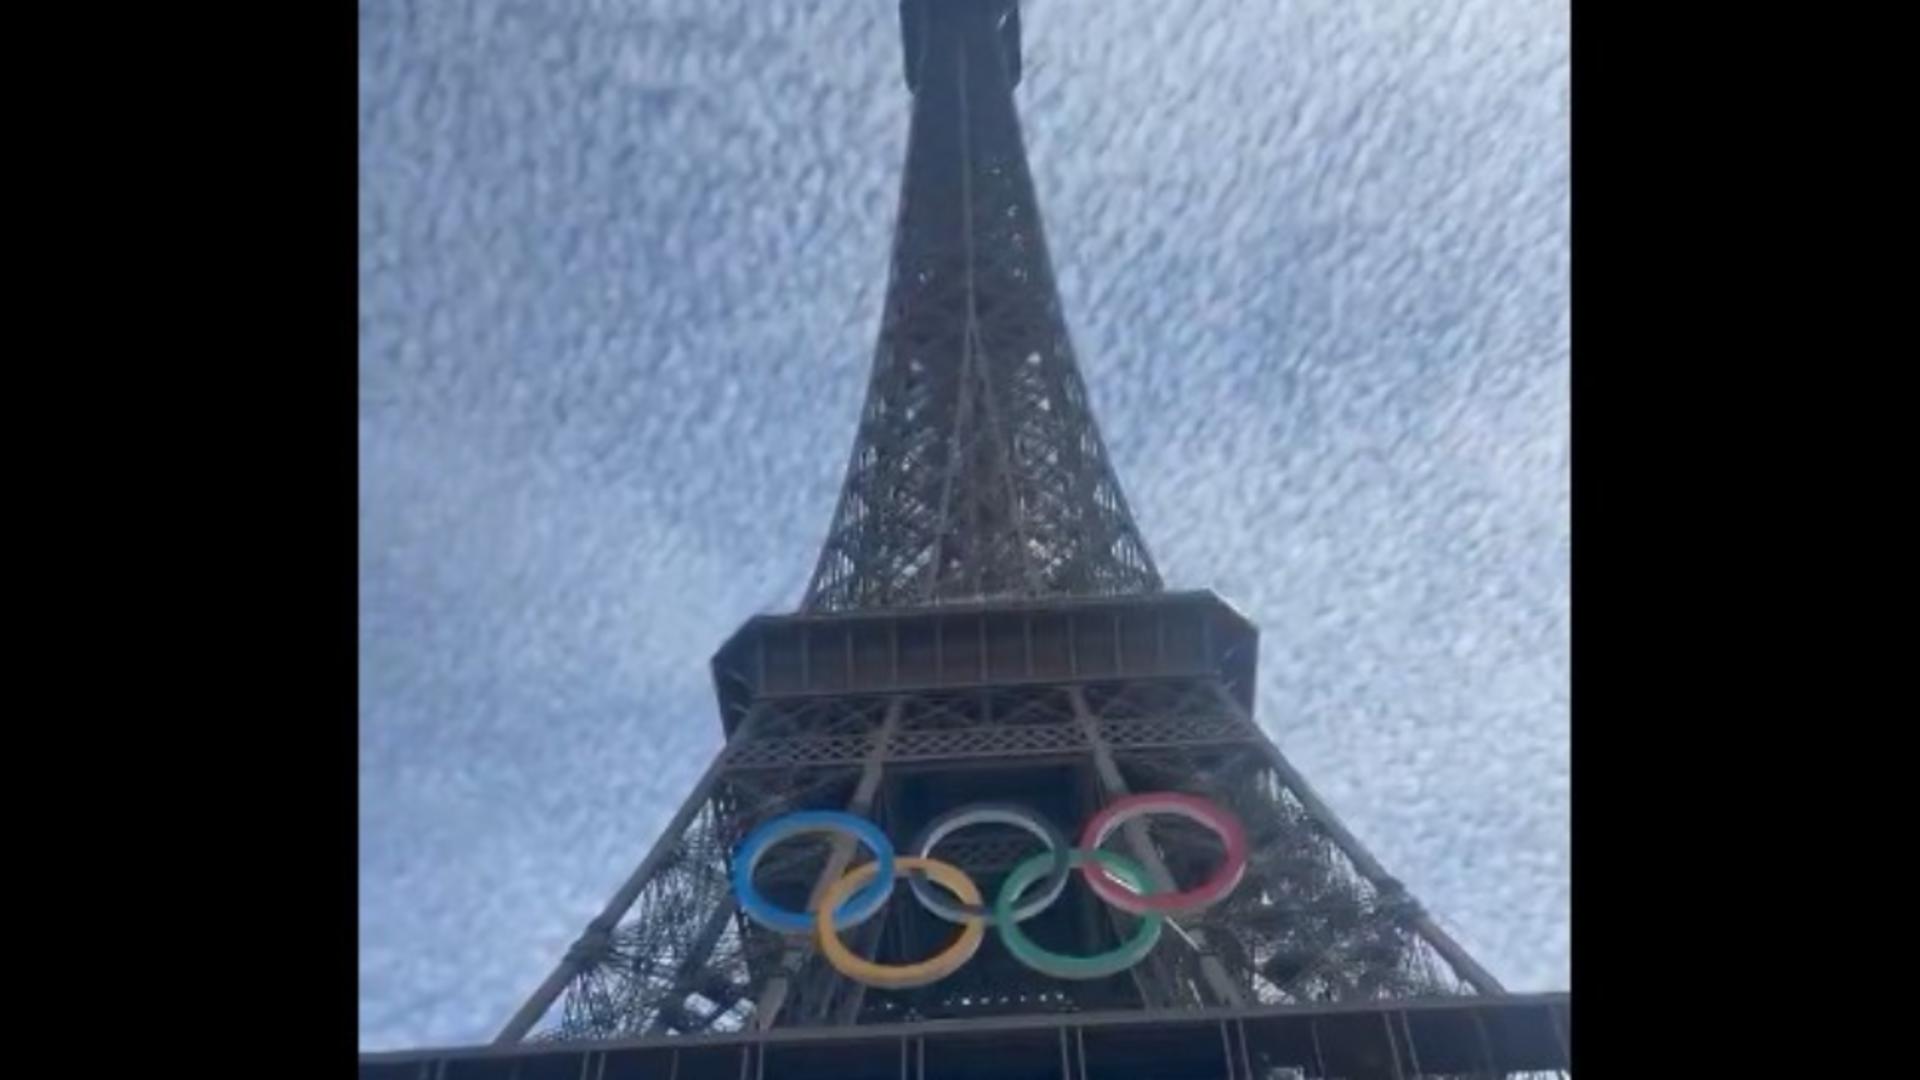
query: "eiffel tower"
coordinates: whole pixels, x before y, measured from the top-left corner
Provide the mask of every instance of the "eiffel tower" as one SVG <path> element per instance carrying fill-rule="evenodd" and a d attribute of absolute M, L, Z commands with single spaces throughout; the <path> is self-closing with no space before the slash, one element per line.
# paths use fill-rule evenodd
<path fill-rule="evenodd" d="M 869 1077 L 1330 1077 L 1496 1076 L 1570 1068 L 1570 996 L 1508 994 L 1358 841 L 1254 722 L 1258 630 L 1213 592 L 1166 590 L 1107 457 L 1066 329 L 1014 103 L 1022 62 L 1018 0 L 902 0 L 899 13 L 912 122 L 882 327 L 842 492 L 799 612 L 749 618 L 710 663 L 726 743 L 648 855 L 488 1047 L 362 1055 L 362 1078 Z M 1069 833 L 1105 807 L 1141 791 L 1194 794 L 1228 810 L 1246 834 L 1245 871 L 1223 901 L 1176 917 L 1133 967 L 1096 977 L 1060 979 L 1025 964 L 991 931 L 964 967 L 930 984 L 888 989 L 842 975 L 810 935 L 774 931 L 749 917 L 731 879 L 734 858 L 755 828 L 795 810 L 842 810 L 869 820 L 900 845 L 958 806 L 1015 802 Z M 1207 879 L 1229 855 L 1221 835 L 1185 817 L 1153 816 L 1120 829 L 1117 844 L 1164 893 Z M 750 876 L 765 900 L 793 911 L 818 910 L 825 888 L 864 863 L 849 835 L 796 836 L 771 849 Z M 1058 953 L 1099 954 L 1133 939 L 1141 925 L 1077 879 L 1020 929 Z M 956 934 L 899 880 L 880 914 L 845 932 L 845 948 L 878 964 L 908 964 L 940 952 Z M 992 820 L 952 834 L 932 854 L 966 872 L 988 899 L 1045 840 Z"/>

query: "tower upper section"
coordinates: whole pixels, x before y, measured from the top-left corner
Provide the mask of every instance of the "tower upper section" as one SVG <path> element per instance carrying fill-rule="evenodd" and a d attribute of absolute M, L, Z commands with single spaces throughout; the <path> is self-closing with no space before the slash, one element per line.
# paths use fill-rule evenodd
<path fill-rule="evenodd" d="M 1002 61 L 1007 69 L 1009 86 L 1017 86 L 1020 80 L 1021 60 L 1020 16 L 1018 0 L 900 0 L 900 18 L 904 60 L 904 74 L 909 90 L 917 90 L 919 65 L 930 39 L 928 31 L 932 23 L 928 8 L 963 2 L 982 9 L 998 40 Z"/>
<path fill-rule="evenodd" d="M 812 610 L 915 606 L 962 600 L 1155 592 L 1162 584 L 1099 437 L 1063 318 L 1012 95 L 1020 70 L 1020 32 L 1016 0 L 902 0 L 901 15 L 906 80 L 914 95 L 911 130 L 884 314 L 871 379 L 842 493 L 803 607 Z"/>

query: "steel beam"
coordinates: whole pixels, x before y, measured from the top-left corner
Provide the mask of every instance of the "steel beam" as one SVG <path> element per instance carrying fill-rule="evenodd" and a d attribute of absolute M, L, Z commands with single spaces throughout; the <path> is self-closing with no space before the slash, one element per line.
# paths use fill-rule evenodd
<path fill-rule="evenodd" d="M 663 859 L 676 847 L 692 820 L 706 804 L 710 793 L 728 764 L 728 748 L 722 747 L 648 853 L 538 987 L 504 1025 L 493 1041 L 498 1044 L 518 1043 L 545 1014 L 575 976 L 602 956 L 612 933 L 637 898 Z M 751 731 L 751 716 L 743 729 Z"/>
<path fill-rule="evenodd" d="M 1349 859 L 1360 874 L 1379 891 L 1404 892 L 1404 887 L 1345 825 L 1265 733 L 1254 726 L 1255 741 L 1281 781 Z M 1482 994 L 1500 994 L 1505 992 L 1501 984 L 1422 909 L 1413 921 L 1414 928 L 1441 954 L 1460 976 Z M 1252 720 L 1223 687 L 1217 687 L 1222 703 L 1252 725 Z"/>
<path fill-rule="evenodd" d="M 1129 788 L 1119 770 L 1100 728 L 1100 722 L 1087 705 L 1081 688 L 1075 686 L 1069 692 L 1076 714 L 1085 731 L 1101 783 L 1110 796 L 1118 797 L 1129 793 Z M 1198 954 L 1203 978 L 1219 1003 L 1236 1006 L 1247 1003 L 1244 992 L 1227 973 L 1216 955 L 1207 949 L 1203 932 L 1199 928 L 1185 929 L 1170 919 L 1168 921 Z M 1172 891 L 1177 888 L 1146 831 L 1144 822 L 1137 819 L 1121 826 L 1129 847 L 1162 889 Z"/>
<path fill-rule="evenodd" d="M 1201 1063 L 1180 1074 L 1255 1078 L 1293 1067 L 1318 1077 L 1354 1075 L 1354 1063 L 1371 1059 L 1386 1070 L 1399 1050 L 1428 1075 L 1501 1076 L 1573 1069 L 1570 1057 L 1553 1030 L 1569 1023 L 1570 994 L 1474 996 L 1205 1010 L 1134 1010 L 833 1027 L 801 1027 L 695 1036 L 653 1036 L 584 1042 L 502 1044 L 361 1054 L 360 1080 L 418 1080 L 445 1076 L 506 1077 L 650 1076 L 741 1075 L 788 1080 L 834 1080 L 849 1075 L 869 1076 L 905 1060 L 910 1077 L 937 1063 L 945 1076 L 990 1080 L 1020 1069 L 1039 1076 L 1056 1065 L 1098 1080 L 1139 1075 L 1140 1061 L 1173 1059 Z M 1672 1071 L 1652 1048 L 1641 1071 L 1653 1076 Z"/>
<path fill-rule="evenodd" d="M 759 1031 L 774 1027 L 788 995 L 791 981 L 815 950 L 809 941 L 789 944 L 776 975 L 771 978 L 756 1005 L 754 1025 Z M 889 708 L 864 764 L 859 782 L 847 806 L 849 813 L 865 814 L 871 805 L 881 779 L 893 732 L 899 721 L 902 700 L 896 698 Z M 815 910 L 825 889 L 844 874 L 857 845 L 851 836 L 835 834 L 828 860 L 815 882 L 808 901 L 808 910 Z"/>

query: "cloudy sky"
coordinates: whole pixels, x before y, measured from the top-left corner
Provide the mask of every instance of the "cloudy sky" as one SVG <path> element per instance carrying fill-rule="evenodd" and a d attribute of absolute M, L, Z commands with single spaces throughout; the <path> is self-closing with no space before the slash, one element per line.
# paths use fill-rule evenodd
<path fill-rule="evenodd" d="M 796 606 L 833 508 L 875 338 L 908 111 L 892 0 L 360 0 L 360 1040 L 367 1049 L 487 1039 L 643 854 L 720 741 L 705 660 L 744 617 Z M 1516 990 L 1569 984 L 1568 12 L 1559 0 L 1027 0 L 1022 113 L 1065 306 L 1102 428 L 1137 516 L 1170 587 L 1215 587 L 1263 627 L 1259 720 L 1357 832 L 1489 968 Z"/>

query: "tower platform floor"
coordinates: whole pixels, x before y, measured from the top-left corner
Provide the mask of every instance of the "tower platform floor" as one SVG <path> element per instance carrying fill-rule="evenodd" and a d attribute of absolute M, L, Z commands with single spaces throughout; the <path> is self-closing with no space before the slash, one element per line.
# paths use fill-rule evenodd
<path fill-rule="evenodd" d="M 1570 993 L 1462 997 L 1204 1011 L 1134 1011 L 842 1027 L 819 1027 L 700 1036 L 674 1036 L 587 1043 L 527 1042 L 513 1045 L 363 1054 L 359 1080 L 1202 1080 L 1292 1080 L 1297 1077 L 1390 1078 L 1521 1075 L 1571 1070 L 1571 997 Z"/>

